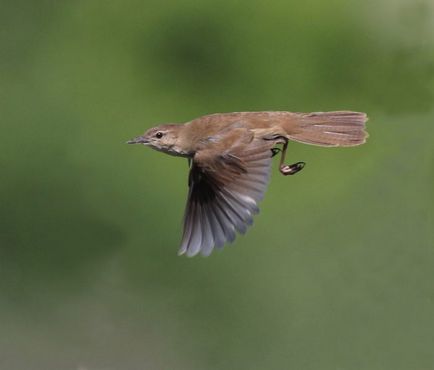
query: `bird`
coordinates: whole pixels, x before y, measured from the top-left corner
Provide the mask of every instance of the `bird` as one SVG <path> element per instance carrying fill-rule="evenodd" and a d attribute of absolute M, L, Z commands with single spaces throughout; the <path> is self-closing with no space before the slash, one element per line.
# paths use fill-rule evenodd
<path fill-rule="evenodd" d="M 258 111 L 208 114 L 182 124 L 164 124 L 148 129 L 144 134 L 127 141 L 128 144 L 140 144 L 173 156 L 187 158 L 189 163 L 188 194 L 183 221 L 183 232 L 178 254 L 191 257 L 200 253 L 204 256 L 210 255 L 212 251 L 234 241 L 237 233 L 244 234 L 253 222 L 253 216 L 259 212 L 258 204 L 263 198 L 270 178 L 272 158 L 280 153 L 279 172 L 284 175 L 294 175 L 304 168 L 305 162 L 285 164 L 285 157 L 289 141 L 325 147 L 351 147 L 365 143 L 368 134 L 365 128 L 368 117 L 366 113 L 350 111 L 340 111 L 301 113 L 281 111 Z"/>

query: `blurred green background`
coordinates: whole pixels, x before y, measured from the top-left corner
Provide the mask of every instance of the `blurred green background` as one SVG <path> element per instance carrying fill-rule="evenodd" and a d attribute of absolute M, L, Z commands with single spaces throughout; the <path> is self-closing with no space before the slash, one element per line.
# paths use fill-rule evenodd
<path fill-rule="evenodd" d="M 0 370 L 42 369 L 113 370 L 166 369 L 308 369 L 335 370 L 434 369 L 434 3 L 428 0 L 326 1 L 114 1 L 32 1 L 0 0 L 0 72 L 1 177 L 0 190 Z M 287 179 L 276 170 L 254 227 L 232 245 L 206 259 L 176 256 L 181 234 L 181 220 L 187 192 L 187 161 L 124 143 L 153 125 L 165 122 L 183 122 L 207 113 L 249 110 L 323 111 L 341 109 L 365 111 L 370 115 L 368 144 L 353 149 L 327 149 L 292 143 L 288 160 L 308 162 L 304 172 Z"/>

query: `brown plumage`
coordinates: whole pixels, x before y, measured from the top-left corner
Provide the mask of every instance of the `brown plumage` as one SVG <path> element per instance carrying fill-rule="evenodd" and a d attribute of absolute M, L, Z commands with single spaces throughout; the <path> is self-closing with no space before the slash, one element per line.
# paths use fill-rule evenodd
<path fill-rule="evenodd" d="M 248 226 L 253 223 L 253 215 L 259 212 L 257 204 L 262 198 L 269 181 L 272 157 L 281 150 L 280 171 L 284 175 L 293 175 L 304 167 L 303 161 L 288 166 L 283 163 L 289 140 L 320 146 L 353 146 L 363 144 L 368 136 L 365 130 L 366 114 L 357 112 L 339 111 L 335 112 L 300 113 L 282 112 L 242 112 L 206 115 L 181 125 L 170 124 L 162 125 L 148 130 L 145 134 L 127 142 L 131 144 L 140 143 L 171 155 L 187 157 L 191 163 L 189 178 L 189 191 L 184 220 L 184 230 L 179 253 L 193 256 L 200 252 L 204 255 L 209 255 L 215 247 L 219 248 L 235 239 L 236 232 L 245 233 Z M 277 144 L 283 144 L 282 150 L 275 149 Z"/>

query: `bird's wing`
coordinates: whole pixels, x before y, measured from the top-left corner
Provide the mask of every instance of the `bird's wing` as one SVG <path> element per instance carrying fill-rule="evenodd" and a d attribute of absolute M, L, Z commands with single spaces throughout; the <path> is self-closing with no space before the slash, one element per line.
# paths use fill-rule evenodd
<path fill-rule="evenodd" d="M 269 181 L 271 166 L 273 142 L 255 138 L 249 130 L 242 139 L 233 142 L 231 148 L 224 151 L 218 151 L 212 148 L 198 151 L 194 157 L 189 176 L 189 193 L 184 218 L 184 230 L 179 254 L 193 256 L 200 252 L 204 255 L 209 255 L 215 247 L 221 247 L 227 242 L 231 242 L 235 239 L 236 231 L 244 234 L 253 221 L 253 215 L 259 212 L 257 203 L 262 199 Z"/>

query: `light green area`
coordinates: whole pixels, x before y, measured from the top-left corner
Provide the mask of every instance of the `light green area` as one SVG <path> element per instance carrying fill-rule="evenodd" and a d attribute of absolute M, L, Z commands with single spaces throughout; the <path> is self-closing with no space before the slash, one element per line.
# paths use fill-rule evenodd
<path fill-rule="evenodd" d="M 430 1 L 348 1 L 344 0 L 280 1 L 31 1 L 1 0 L 0 5 L 0 170 L 0 369 L 157 370 L 256 370 L 426 370 L 434 368 L 434 4 Z M 124 143 L 153 125 L 164 122 L 182 122 L 207 113 L 247 110 L 323 111 L 340 109 L 366 111 L 370 115 L 368 144 L 357 148 L 327 149 L 293 143 L 288 161 L 307 161 L 306 168 L 294 177 L 284 178 L 276 170 L 254 227 L 232 245 L 206 259 L 176 256 L 187 189 L 187 161 Z"/>

